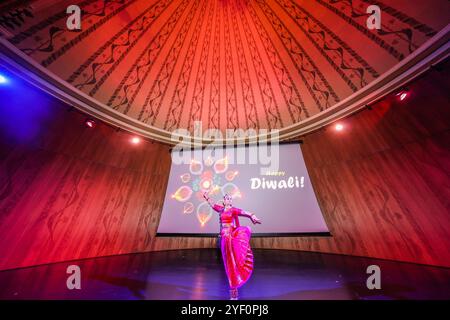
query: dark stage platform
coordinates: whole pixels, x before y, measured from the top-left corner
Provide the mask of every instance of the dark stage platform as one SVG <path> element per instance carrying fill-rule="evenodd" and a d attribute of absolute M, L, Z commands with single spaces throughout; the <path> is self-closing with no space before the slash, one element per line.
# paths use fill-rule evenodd
<path fill-rule="evenodd" d="M 219 252 L 213 249 L 195 249 L 132 254 L 74 261 L 0 272 L 0 299 L 190 299 L 228 299 L 227 282 Z M 255 268 L 252 278 L 240 291 L 240 299 L 412 299 L 450 299 L 450 269 L 374 259 L 337 255 L 306 252 L 270 250 L 254 250 L 255 260 Z M 366 286 L 366 267 L 373 264 L 378 265 L 381 269 L 381 290 L 369 290 Z M 81 290 L 69 290 L 66 286 L 66 270 L 69 265 L 78 265 L 81 269 Z"/>

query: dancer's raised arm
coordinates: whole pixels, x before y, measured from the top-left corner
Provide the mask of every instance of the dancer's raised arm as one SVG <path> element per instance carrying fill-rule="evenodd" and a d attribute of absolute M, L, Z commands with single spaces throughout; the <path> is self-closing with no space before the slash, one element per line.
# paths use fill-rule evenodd
<path fill-rule="evenodd" d="M 211 199 L 208 195 L 208 192 L 205 191 L 203 194 L 203 196 L 204 198 L 211 207 L 214 208 L 214 204 L 215 205 Z"/>

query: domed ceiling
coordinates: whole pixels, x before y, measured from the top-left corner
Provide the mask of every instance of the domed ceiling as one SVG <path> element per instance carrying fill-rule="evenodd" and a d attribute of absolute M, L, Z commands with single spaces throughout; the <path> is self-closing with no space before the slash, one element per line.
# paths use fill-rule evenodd
<path fill-rule="evenodd" d="M 192 129 L 194 121 L 202 120 L 203 128 L 269 128 L 286 128 L 311 118 L 331 108 L 366 86 L 413 53 L 445 27 L 449 19 L 450 6 L 447 0 L 422 1 L 418 0 L 373 1 L 369 0 L 280 0 L 276 1 L 262 0 L 110 0 L 61 1 L 40 0 L 36 1 L 4 1 L 0 8 L 0 24 L 7 41 L 31 59 L 57 76 L 72 90 L 78 89 L 98 102 L 101 107 L 116 111 L 144 125 L 169 132 L 178 128 Z M 77 3 L 82 9 L 81 30 L 69 31 L 66 26 L 66 7 Z M 366 25 L 367 18 L 366 9 L 370 4 L 376 4 L 382 9 L 381 30 L 369 30 Z"/>

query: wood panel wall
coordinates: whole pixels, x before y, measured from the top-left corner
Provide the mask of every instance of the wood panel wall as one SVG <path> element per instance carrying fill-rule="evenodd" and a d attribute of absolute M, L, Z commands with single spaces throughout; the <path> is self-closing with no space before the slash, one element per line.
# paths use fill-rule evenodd
<path fill-rule="evenodd" d="M 371 111 L 365 110 L 343 121 L 345 128 L 342 132 L 337 132 L 331 127 L 305 137 L 302 148 L 306 164 L 322 210 L 333 238 L 285 238 L 255 239 L 254 246 L 264 248 L 272 248 L 306 250 L 372 257 L 446 266 L 450 266 L 450 108 L 448 71 L 434 71 L 410 86 L 410 95 L 403 102 L 391 97 L 373 106 Z"/>
<path fill-rule="evenodd" d="M 85 117 L 77 112 L 70 112 L 59 101 L 41 94 L 37 100 L 47 111 L 47 116 L 30 120 L 35 127 L 33 134 L 19 137 L 5 125 L 6 109 L 10 98 L 2 88 L 0 92 L 1 114 L 0 143 L 0 270 L 66 260 L 156 250 L 215 247 L 215 238 L 155 238 L 170 167 L 169 146 L 145 141 L 136 146 L 129 144 L 130 134 L 101 124 L 94 129 L 87 129 L 83 124 Z M 410 85 L 411 95 L 402 103 L 390 98 L 373 106 L 373 110 L 365 110 L 344 121 L 345 130 L 338 133 L 329 128 L 306 136 L 302 147 L 305 159 L 321 207 L 333 237 L 328 238 L 308 237 L 256 238 L 252 240 L 253 247 L 304 250 L 374 257 L 450 267 L 450 113 L 448 71 L 432 71 L 424 78 Z"/>
<path fill-rule="evenodd" d="M 151 250 L 153 239 L 161 208 L 170 166 L 169 146 L 147 141 L 135 146 L 130 143 L 131 134 L 99 123 L 95 129 L 89 129 L 83 125 L 86 117 L 75 111 L 70 111 L 58 101 L 41 95 L 36 101 L 41 105 L 40 116 L 34 121 L 27 121 L 27 125 L 37 127 L 34 133 L 23 135 L 16 133 L 21 129 L 11 130 L 1 126 L 0 152 L 0 269 L 11 268 L 65 260 Z M 0 90 L 2 105 L 9 99 Z M 1 107 L 3 120 L 9 115 Z"/>

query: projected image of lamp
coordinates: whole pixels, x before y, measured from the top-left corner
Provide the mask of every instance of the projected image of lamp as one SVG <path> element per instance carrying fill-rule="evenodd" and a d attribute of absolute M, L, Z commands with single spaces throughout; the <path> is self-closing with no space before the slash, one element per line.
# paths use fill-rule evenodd
<path fill-rule="evenodd" d="M 203 180 L 202 180 L 200 184 L 203 191 L 209 191 L 212 186 L 212 181 L 208 178 Z"/>
<path fill-rule="evenodd" d="M 181 174 L 180 178 L 183 183 L 188 183 L 190 181 L 191 177 L 192 176 L 188 173 L 186 173 L 182 175 Z"/>
<path fill-rule="evenodd" d="M 187 186 L 181 186 L 181 187 L 177 189 L 175 193 L 171 195 L 171 198 L 176 200 L 180 202 L 184 202 L 190 199 L 191 196 L 193 192 L 191 188 Z"/>
<path fill-rule="evenodd" d="M 228 171 L 225 175 L 225 179 L 226 177 L 227 181 L 233 181 L 236 176 L 237 176 L 239 172 L 236 170 L 234 171 Z"/>
<path fill-rule="evenodd" d="M 262 167 L 270 167 L 248 163 L 237 163 L 235 157 L 238 152 L 229 152 L 220 157 L 211 166 L 211 161 L 204 162 L 208 156 L 200 157 L 200 151 L 190 158 L 194 161 L 179 165 L 173 162 L 167 187 L 168 195 L 164 203 L 158 228 L 157 234 L 181 234 L 206 235 L 217 234 L 219 230 L 218 215 L 209 205 L 223 206 L 224 194 L 230 195 L 237 206 L 246 208 L 260 217 L 264 224 L 252 226 L 256 234 L 290 234 L 301 233 L 328 235 L 329 232 L 311 184 L 300 146 L 296 144 L 280 144 L 278 155 L 278 169 L 261 171 Z M 250 146 L 244 148 L 245 154 L 255 153 L 260 154 L 261 150 L 259 146 Z M 344 127 L 343 133 L 347 131 L 348 125 L 345 121 L 340 121 Z M 204 191 L 206 191 L 210 204 L 205 202 Z M 254 187 L 254 181 L 258 181 L 258 187 Z M 332 132 L 337 122 L 331 125 Z"/>
<path fill-rule="evenodd" d="M 213 212 L 211 207 L 206 203 L 201 203 L 197 208 L 197 213 L 196 211 L 197 218 L 200 223 L 200 227 L 204 227 L 207 222 L 211 219 Z"/>
<path fill-rule="evenodd" d="M 185 204 L 183 208 L 183 213 L 185 214 L 189 214 L 193 212 L 194 210 L 194 206 L 192 202 L 189 202 L 185 203 Z"/>
<path fill-rule="evenodd" d="M 189 169 L 191 174 L 196 175 L 201 174 L 203 171 L 203 166 L 202 162 L 199 161 L 195 159 L 192 159 L 190 163 Z"/>
<path fill-rule="evenodd" d="M 228 160 L 226 156 L 225 158 L 217 160 L 214 164 L 214 169 L 217 174 L 221 174 L 228 170 Z"/>
<path fill-rule="evenodd" d="M 242 196 L 241 192 L 238 186 L 233 183 L 229 182 L 231 183 L 226 183 L 222 188 L 222 194 L 224 195 L 228 194 L 229 195 L 234 199 L 235 198 L 241 198 Z"/>

